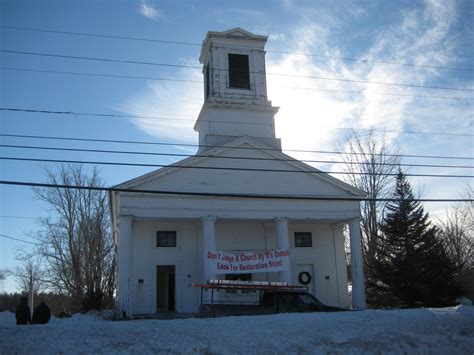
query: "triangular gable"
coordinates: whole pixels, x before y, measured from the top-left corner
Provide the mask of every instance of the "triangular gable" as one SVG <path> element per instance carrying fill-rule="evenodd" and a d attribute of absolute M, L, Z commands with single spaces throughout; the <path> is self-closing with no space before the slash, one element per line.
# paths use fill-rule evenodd
<path fill-rule="evenodd" d="M 270 168 L 275 167 L 276 170 L 298 170 L 303 172 L 310 171 L 315 173 L 299 174 L 292 175 L 290 179 L 285 180 L 284 184 L 280 182 L 281 187 L 288 183 L 288 189 L 291 190 L 291 183 L 307 185 L 309 189 L 319 182 L 332 187 L 332 195 L 336 189 L 340 196 L 349 195 L 353 197 L 365 197 L 364 192 L 311 166 L 278 151 L 274 150 L 252 138 L 245 136 L 237 139 L 222 146 L 207 150 L 198 156 L 193 156 L 179 161 L 165 168 L 162 168 L 115 186 L 115 188 L 126 189 L 147 189 L 156 184 L 160 185 L 160 179 L 170 188 L 169 181 L 174 181 L 177 189 L 184 191 L 191 185 L 193 176 L 204 184 L 207 176 L 209 181 L 215 180 L 219 173 L 227 179 L 244 172 L 238 170 L 192 169 L 186 167 L 221 166 L 226 159 L 218 158 L 235 156 L 235 148 L 244 147 L 256 148 L 256 150 L 249 149 L 248 154 L 259 158 L 255 161 L 244 159 L 236 160 L 240 167 L 245 166 L 253 167 L 262 165 L 262 163 L 271 164 Z M 275 174 L 270 181 L 277 187 L 280 174 Z M 252 176 L 249 181 L 254 181 Z M 253 174 L 250 171 L 247 175 Z"/>
<path fill-rule="evenodd" d="M 240 45 L 246 43 L 247 45 L 250 43 L 261 45 L 262 50 L 268 38 L 267 36 L 257 35 L 238 27 L 232 29 L 220 32 L 215 31 L 211 31 L 207 32 L 205 39 L 203 40 L 199 59 L 200 63 L 206 64 L 204 59 L 208 52 L 213 41 L 219 41 L 224 40 L 237 41 L 241 40 Z"/>
<path fill-rule="evenodd" d="M 209 38 L 213 37 L 228 38 L 232 38 L 251 39 L 266 40 L 268 36 L 257 35 L 238 27 L 224 31 L 220 32 L 216 32 L 210 31 L 207 34 L 206 39 Z"/>

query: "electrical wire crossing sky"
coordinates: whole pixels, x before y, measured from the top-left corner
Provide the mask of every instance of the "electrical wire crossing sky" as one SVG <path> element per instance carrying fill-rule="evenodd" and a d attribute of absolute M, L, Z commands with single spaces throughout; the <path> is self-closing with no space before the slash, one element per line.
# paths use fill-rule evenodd
<path fill-rule="evenodd" d="M 44 169 L 53 169 L 60 164 L 81 164 L 87 172 L 98 166 L 105 189 L 159 168 L 179 165 L 179 160 L 195 155 L 199 145 L 194 126 L 204 100 L 202 68 L 199 62 L 200 48 L 207 31 L 223 31 L 237 27 L 268 37 L 266 48 L 266 79 L 269 100 L 280 109 L 275 118 L 276 136 L 282 139 L 283 152 L 308 164 L 308 173 L 327 172 L 342 180 L 346 179 L 343 161 L 347 138 L 355 133 L 362 137 L 372 134 L 385 142 L 392 153 L 401 157 L 400 169 L 404 170 L 419 199 L 433 217 L 442 217 L 454 203 L 465 201 L 463 190 L 472 185 L 474 150 L 474 54 L 474 2 L 467 0 L 452 2 L 423 1 L 415 3 L 403 0 L 368 3 L 343 0 L 337 2 L 244 0 L 234 3 L 203 1 L 160 2 L 156 1 L 100 2 L 7 0 L 0 3 L 3 21 L 0 26 L 1 41 L 0 162 L 0 268 L 15 268 L 18 248 L 33 247 L 40 227 L 38 220 L 50 214 L 46 206 L 34 198 L 33 188 L 49 188 Z M 228 158 L 237 162 L 233 169 L 243 169 L 244 160 L 236 153 Z M 8 279 L 3 286 L 6 291 L 16 291 L 15 281 Z M 258 166 L 256 173 L 269 174 L 268 168 Z M 317 196 L 300 196 L 304 198 L 321 198 Z M 270 173 L 291 173 L 279 170 Z"/>

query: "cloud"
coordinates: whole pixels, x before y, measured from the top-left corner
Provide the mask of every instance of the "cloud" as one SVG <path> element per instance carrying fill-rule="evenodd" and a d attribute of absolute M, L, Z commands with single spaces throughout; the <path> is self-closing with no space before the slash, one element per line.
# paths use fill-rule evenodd
<path fill-rule="evenodd" d="M 326 57 L 267 53 L 267 71 L 268 97 L 280 110 L 276 117 L 276 134 L 282 141 L 284 149 L 333 150 L 352 132 L 339 128 L 350 127 L 366 129 L 458 132 L 472 131 L 472 102 L 416 98 L 415 95 L 463 96 L 455 92 L 421 89 L 409 87 L 315 79 L 314 78 L 337 78 L 350 80 L 439 86 L 457 86 L 451 80 L 451 73 L 434 68 L 339 60 L 335 57 L 348 57 L 347 48 L 335 41 L 335 33 L 346 30 L 348 14 L 323 11 L 305 11 L 298 23 L 284 32 L 287 52 L 319 54 Z M 455 6 L 449 2 L 429 1 L 423 5 L 401 10 L 394 20 L 380 28 L 373 29 L 367 47 L 359 51 L 359 57 L 374 61 L 408 62 L 419 65 L 452 66 L 456 57 L 455 53 L 459 43 L 452 29 L 457 17 Z M 121 111 L 138 115 L 178 117 L 191 119 L 185 122 L 136 119 L 135 125 L 152 136 L 170 140 L 197 142 L 197 136 L 191 129 L 203 103 L 203 85 L 169 82 L 149 85 L 120 106 Z M 387 133 L 387 143 L 409 154 L 422 154 L 430 151 L 434 154 L 459 155 L 473 146 L 468 137 L 453 140 L 452 137 L 429 135 L 403 135 L 399 133 Z M 424 187 L 425 195 L 433 197 L 441 195 L 455 197 L 457 182 L 437 179 L 412 178 L 413 183 Z M 299 159 L 335 159 L 334 155 L 290 152 Z M 177 73 L 180 79 L 202 80 L 202 74 L 197 71 Z M 340 170 L 340 165 L 317 165 L 325 169 Z M 440 187 L 446 183 L 450 184 L 449 193 L 441 192 Z M 358 12 L 360 18 L 369 16 L 363 9 Z M 413 168 L 413 173 L 425 173 L 430 171 Z M 197 58 L 191 58 L 189 62 L 196 66 Z M 441 174 L 450 172 L 437 169 L 434 173 Z M 452 170 L 451 173 L 461 174 L 461 170 Z"/>
<path fill-rule="evenodd" d="M 176 82 L 170 81 L 168 82 L 149 82 L 146 87 L 115 107 L 116 110 L 122 112 L 135 116 L 142 116 L 131 119 L 137 128 L 152 136 L 168 141 L 187 142 L 195 142 L 197 139 L 197 134 L 192 130 L 202 104 L 202 87 L 199 83 L 184 81 Z M 198 81 L 202 79 L 200 72 L 194 69 L 184 69 L 177 73 L 176 77 L 185 80 L 194 81 Z M 182 63 L 195 66 L 195 60 L 189 60 Z"/>
<path fill-rule="evenodd" d="M 340 130 L 331 132 L 317 127 L 340 126 L 366 128 L 376 127 L 400 131 L 405 126 L 408 108 L 412 109 L 415 98 L 411 97 L 384 96 L 383 93 L 404 95 L 429 94 L 433 92 L 417 92 L 414 88 L 302 78 L 300 76 L 382 82 L 409 83 L 423 85 L 437 78 L 440 73 L 436 69 L 371 63 L 349 62 L 336 59 L 293 55 L 269 55 L 267 61 L 269 98 L 281 108 L 277 118 L 277 129 L 285 145 L 301 144 L 303 134 L 305 145 L 316 147 L 320 143 L 328 143 L 341 135 Z M 382 60 L 398 62 L 410 61 L 419 64 L 448 65 L 455 45 L 438 45 L 448 40 L 450 23 L 455 17 L 453 8 L 442 3 L 428 3 L 425 8 L 413 10 L 402 14 L 401 22 L 382 29 L 376 34 L 373 44 L 362 57 L 372 60 Z M 338 17 L 328 12 L 320 11 L 315 15 L 307 12 L 302 23 L 284 35 L 293 46 L 287 48 L 287 52 L 306 53 L 317 53 L 331 57 L 344 56 L 343 50 L 332 43 L 333 32 L 341 25 Z M 202 87 L 180 83 L 149 84 L 147 95 L 143 93 L 130 100 L 135 112 L 140 105 L 146 105 L 153 100 L 173 116 L 187 116 L 198 111 L 202 103 Z M 183 96 L 196 98 L 195 104 L 182 105 L 176 101 Z M 360 91 L 361 94 L 340 93 L 336 91 Z M 202 80 L 201 74 L 193 72 L 195 79 Z M 189 78 L 189 72 L 181 72 L 182 78 Z M 279 73 L 289 74 L 285 76 L 271 75 Z M 196 59 L 192 58 L 191 63 L 195 66 Z M 168 92 L 174 92 L 175 96 L 169 96 Z M 441 16 L 444 12 L 450 16 Z M 418 21 L 421 16 L 425 21 Z"/>
<path fill-rule="evenodd" d="M 161 12 L 157 9 L 151 5 L 149 4 L 144 0 L 142 0 L 139 5 L 139 13 L 150 19 L 154 20 L 162 18 Z"/>
<path fill-rule="evenodd" d="M 286 39 L 286 37 L 284 33 L 273 33 L 269 34 L 269 40 L 274 41 L 285 41 Z"/>

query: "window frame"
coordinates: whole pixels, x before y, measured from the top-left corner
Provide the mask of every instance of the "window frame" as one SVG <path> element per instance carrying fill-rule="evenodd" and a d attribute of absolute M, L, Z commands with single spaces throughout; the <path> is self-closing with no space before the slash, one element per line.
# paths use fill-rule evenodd
<path fill-rule="evenodd" d="M 312 248 L 313 246 L 312 232 L 294 232 L 294 242 L 295 248 Z M 299 238 L 303 237 L 303 239 Z M 310 243 L 308 243 L 308 239 Z M 307 237 L 309 236 L 309 239 Z"/>
<path fill-rule="evenodd" d="M 156 242 L 155 244 L 157 248 L 173 248 L 177 247 L 177 231 L 175 230 L 159 230 L 157 231 L 156 232 Z M 164 244 L 159 244 L 160 238 L 160 234 L 172 234 L 172 239 L 170 239 L 170 235 L 164 237 L 166 238 L 161 240 L 163 240 L 172 241 L 174 237 L 174 243 L 170 243 L 168 242 Z"/>
<path fill-rule="evenodd" d="M 251 90 L 251 78 L 250 73 L 251 69 L 250 62 L 250 54 L 232 53 L 227 53 L 228 73 L 228 89 L 245 90 Z M 243 84 L 235 83 L 235 80 L 232 80 L 232 78 L 236 79 L 235 74 L 241 72 L 231 68 L 231 56 L 238 57 L 246 57 L 247 61 L 247 67 L 246 77 L 244 78 L 246 82 Z M 239 76 L 237 81 L 241 81 L 242 77 Z"/>

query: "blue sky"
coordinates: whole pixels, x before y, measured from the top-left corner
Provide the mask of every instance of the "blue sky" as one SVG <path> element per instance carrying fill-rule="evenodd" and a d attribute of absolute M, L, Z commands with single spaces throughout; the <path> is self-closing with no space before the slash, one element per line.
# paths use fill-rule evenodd
<path fill-rule="evenodd" d="M 284 149 L 333 150 L 344 141 L 350 131 L 336 128 L 373 128 L 395 131 L 386 135 L 387 142 L 403 154 L 457 156 L 473 157 L 473 86 L 474 2 L 470 1 L 188 1 L 51 1 L 3 0 L 0 5 L 1 25 L 51 30 L 200 43 L 208 30 L 219 31 L 240 27 L 254 33 L 268 35 L 267 72 L 319 77 L 457 88 L 465 90 L 441 90 L 289 77 L 268 74 L 269 99 L 281 109 L 276 118 L 277 135 L 282 138 Z M 198 143 L 192 127 L 202 104 L 203 92 L 201 83 L 109 78 L 20 71 L 1 69 L 1 107 L 179 118 L 188 121 L 176 121 L 23 113 L 0 111 L 0 132 L 12 134 L 185 143 Z M 198 66 L 199 46 L 78 36 L 0 28 L 1 49 L 8 50 Z M 54 58 L 0 52 L 1 67 L 196 80 L 201 81 L 201 70 L 181 68 Z M 0 234 L 28 240 L 39 229 L 34 219 L 47 215 L 47 209 L 33 198 L 31 187 L 0 186 Z M 195 148 L 67 142 L 0 137 L 1 144 L 11 144 L 184 153 L 194 154 Z M 428 198 L 459 198 L 463 187 L 473 179 L 410 178 L 414 188 Z M 130 156 L 12 149 L 2 147 L 1 156 L 83 160 L 130 161 Z M 1 180 L 44 181 L 43 164 L 30 162 L 0 161 Z M 150 168 L 100 166 L 106 185 L 113 185 L 147 172 Z M 14 268 L 16 251 L 29 245 L 0 237 L 0 267 Z M 410 173 L 472 174 L 472 169 L 445 169 L 410 168 Z M 405 158 L 403 163 L 424 163 L 472 165 L 472 160 L 428 160 Z M 133 162 L 168 164 L 179 158 L 137 156 Z M 402 131 L 445 132 L 472 136 L 407 134 Z M 439 215 L 449 204 L 425 204 L 425 208 Z M 290 154 L 299 158 L 334 159 L 331 155 Z M 279 51 L 316 54 L 324 57 L 274 53 Z M 418 96 L 463 97 L 463 100 L 423 98 Z M 379 63 L 344 60 L 340 57 L 368 59 Z M 8 292 L 16 288 L 12 279 L 3 285 Z M 336 165 L 315 165 L 324 170 L 338 170 Z M 418 66 L 382 64 L 381 61 L 414 64 Z M 432 67 L 460 68 L 469 70 L 440 69 Z"/>

